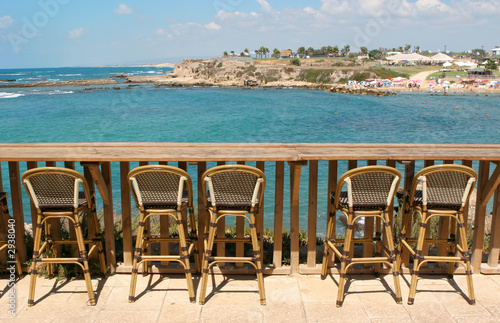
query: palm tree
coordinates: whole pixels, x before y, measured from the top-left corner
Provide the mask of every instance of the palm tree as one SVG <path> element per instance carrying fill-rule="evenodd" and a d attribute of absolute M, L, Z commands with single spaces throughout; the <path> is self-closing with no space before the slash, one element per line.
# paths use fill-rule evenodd
<path fill-rule="evenodd" d="M 255 51 L 256 55 L 256 59 L 258 56 L 262 56 L 261 55 L 260 49 L 256 49 Z"/>
<path fill-rule="evenodd" d="M 314 54 L 314 48 L 310 47 L 307 49 L 307 54 L 310 55 Z"/>
<path fill-rule="evenodd" d="M 273 56 L 275 57 L 279 57 L 281 53 L 281 51 L 279 49 L 275 48 L 274 48 L 273 52 Z"/>
<path fill-rule="evenodd" d="M 345 56 L 349 54 L 350 50 L 350 45 L 346 44 L 342 50 L 343 55 Z"/>
<path fill-rule="evenodd" d="M 360 50 L 363 55 L 367 55 L 368 51 L 367 47 L 362 46 L 361 48 L 360 46 Z"/>
<path fill-rule="evenodd" d="M 228 56 L 228 52 L 226 51 L 223 52 L 223 57 L 227 57 Z"/>
<path fill-rule="evenodd" d="M 419 51 L 420 53 L 420 47 L 419 46 L 415 46 L 414 49 L 414 51 L 418 53 Z"/>
<path fill-rule="evenodd" d="M 266 58 L 267 58 L 267 54 L 270 52 L 268 48 L 266 47 L 264 47 L 264 53 Z"/>
<path fill-rule="evenodd" d="M 332 52 L 335 56 L 338 55 L 339 51 L 339 49 L 337 45 L 335 45 L 332 50 Z"/>
<path fill-rule="evenodd" d="M 333 49 L 329 44 L 326 48 L 327 54 L 329 54 L 333 53 Z"/>
<path fill-rule="evenodd" d="M 403 48 L 400 46 L 399 46 L 397 51 L 398 51 L 402 53 L 403 52 Z"/>
<path fill-rule="evenodd" d="M 404 48 L 405 52 L 407 53 L 411 47 L 411 45 L 410 44 L 406 44 Z"/>
<path fill-rule="evenodd" d="M 297 53 L 302 56 L 305 56 L 306 52 L 306 51 L 305 47 L 301 47 L 297 49 Z"/>

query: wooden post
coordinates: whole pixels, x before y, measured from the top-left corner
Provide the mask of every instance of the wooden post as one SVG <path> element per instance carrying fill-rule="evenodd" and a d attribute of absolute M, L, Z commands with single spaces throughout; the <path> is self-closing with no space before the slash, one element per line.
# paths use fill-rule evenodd
<path fill-rule="evenodd" d="M 283 214 L 284 192 L 284 162 L 280 161 L 276 161 L 275 196 L 275 203 L 274 226 L 274 240 L 273 263 L 274 268 L 282 268 L 282 259 L 283 237 Z"/>
<path fill-rule="evenodd" d="M 327 214 L 325 223 L 325 227 L 327 227 L 328 222 L 330 215 L 333 211 L 333 206 L 331 202 L 331 194 L 335 189 L 337 184 L 338 172 L 338 161 L 334 160 L 330 160 L 328 166 L 328 180 L 327 199 L 326 197 L 327 203 Z M 329 262 L 328 267 L 333 267 L 335 259 L 335 254 L 332 252 L 328 260 Z M 334 223 L 333 228 L 334 236 L 336 231 L 336 223 Z M 326 230 L 325 233 L 326 235 Z"/>
<path fill-rule="evenodd" d="M 15 231 L 16 245 L 16 251 L 22 264 L 26 261 L 27 257 L 26 247 L 24 243 L 24 217 L 22 204 L 21 185 L 21 179 L 19 167 L 19 162 L 9 162 L 9 171 L 11 191 L 12 212 L 15 223 L 16 233 Z"/>
<path fill-rule="evenodd" d="M 130 195 L 128 174 L 130 170 L 130 162 L 120 162 L 120 173 L 121 195 L 122 223 L 123 249 L 123 258 L 125 266 L 131 266 L 132 264 L 133 251 L 132 232 L 132 226 L 131 203 L 131 195 Z"/>
<path fill-rule="evenodd" d="M 308 245 L 307 262 L 308 267 L 316 267 L 316 246 L 317 224 L 317 210 L 318 176 L 318 160 L 313 160 L 309 162 L 309 197 L 308 220 L 308 234 L 307 241 Z"/>
<path fill-rule="evenodd" d="M 265 201 L 262 201 L 261 206 L 261 208 L 259 212 L 259 217 L 256 219 L 257 223 L 257 229 L 259 230 L 260 234 L 260 243 L 261 257 L 260 255 L 262 265 L 263 267 L 264 254 L 264 250 L 263 246 L 264 242 L 264 225 L 265 211 L 264 213 L 265 208 L 264 206 Z M 256 167 L 260 170 L 265 173 L 265 162 L 263 161 L 259 161 L 256 163 Z"/>
<path fill-rule="evenodd" d="M 291 246 L 291 255 L 290 259 L 291 267 L 291 273 L 298 273 L 299 267 L 299 235 L 300 231 L 299 220 L 299 197 L 300 183 L 301 169 L 303 165 L 307 164 L 307 160 L 302 162 L 289 162 L 290 170 L 290 224 Z"/>
<path fill-rule="evenodd" d="M 108 203 L 104 203 L 104 219 L 105 231 L 106 251 L 106 255 L 110 269 L 111 273 L 114 273 L 116 270 L 116 251 L 114 237 L 114 225 L 113 202 L 112 190 L 111 169 L 111 162 L 105 162 L 101 165 L 102 171 L 102 175 L 104 179 L 104 183 L 108 190 Z"/>
<path fill-rule="evenodd" d="M 481 203 L 484 197 L 485 192 L 485 188 L 488 182 L 490 163 L 487 161 L 479 161 L 479 167 L 477 189 L 476 205 L 476 209 L 474 223 L 473 240 L 472 249 L 471 247 L 472 254 L 472 258 L 471 262 L 472 268 L 474 273 L 479 273 L 482 260 L 482 250 L 484 238 L 484 233 L 486 206 Z"/>
<path fill-rule="evenodd" d="M 199 255 L 199 259 L 201 264 L 203 261 L 204 242 L 205 232 L 205 223 L 207 215 L 206 206 L 206 202 L 203 198 L 203 191 L 206 189 L 203 184 L 203 180 L 202 175 L 207 170 L 207 166 L 206 162 L 197 162 L 198 174 L 198 207 L 198 250 L 200 250 Z"/>
<path fill-rule="evenodd" d="M 489 249 L 489 254 L 487 264 L 490 268 L 496 268 L 498 274 L 500 272 L 499 263 L 500 241 L 500 185 L 496 190 L 494 197 L 494 204 L 493 211 L 490 237 L 491 237 Z"/>
<path fill-rule="evenodd" d="M 405 164 L 404 183 L 403 211 L 403 214 L 408 206 L 406 198 L 406 194 L 409 194 L 414 176 L 415 172 L 415 161 L 408 162 L 402 162 Z M 403 216 L 404 222 L 402 226 L 406 228 L 405 237 L 409 238 L 411 234 L 411 227 L 413 215 L 413 211 L 412 213 L 411 209 L 406 218 Z M 405 252 L 401 255 L 402 261 L 407 269 L 409 266 L 409 252 Z M 406 250 L 403 247 L 402 251 Z"/>
<path fill-rule="evenodd" d="M 244 236 L 245 220 L 243 217 L 236 217 L 236 238 L 240 239 L 245 237 Z M 244 244 L 243 242 L 239 242 L 237 243 L 236 244 L 236 257 L 243 257 L 244 255 Z M 236 268 L 242 268 L 245 264 L 240 262 L 235 264 Z M 238 161 L 237 164 L 240 165 L 245 165 L 245 161 Z"/>
<path fill-rule="evenodd" d="M 217 238 L 225 238 L 225 217 L 223 217 L 218 221 L 217 226 Z M 225 248 L 226 244 L 223 242 L 218 242 L 217 244 L 216 242 L 217 252 L 217 256 L 222 257 L 226 256 L 225 255 Z M 216 163 L 218 167 L 219 166 L 225 165 L 225 161 L 220 161 Z M 221 268 L 225 267 L 225 262 L 221 262 L 217 265 Z M 242 252 L 243 254 L 244 246 L 240 247 L 241 251 L 239 253 L 241 257 Z M 241 266 L 241 263 L 236 264 Z"/>

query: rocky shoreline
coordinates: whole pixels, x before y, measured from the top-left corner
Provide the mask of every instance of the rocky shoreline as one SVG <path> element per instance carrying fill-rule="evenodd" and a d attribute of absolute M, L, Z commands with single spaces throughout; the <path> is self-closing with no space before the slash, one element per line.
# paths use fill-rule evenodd
<path fill-rule="evenodd" d="M 333 93 L 343 93 L 359 95 L 385 96 L 397 94 L 402 91 L 409 91 L 404 87 L 363 87 L 346 85 L 346 81 L 360 76 L 377 77 L 369 68 L 357 66 L 333 67 L 331 65 L 310 63 L 299 66 L 292 65 L 289 61 L 270 62 L 262 61 L 226 59 L 184 59 L 181 63 L 175 64 L 173 72 L 162 75 L 152 75 L 136 76 L 124 74 L 118 74 L 105 79 L 83 80 L 75 80 L 59 82 L 43 82 L 19 84 L 12 83 L 8 84 L 0 84 L 0 88 L 24 88 L 41 87 L 88 86 L 111 85 L 115 89 L 121 89 L 120 85 L 128 85 L 128 88 L 135 85 L 152 83 L 156 87 L 225 87 L 248 88 L 258 87 L 263 88 L 292 88 L 324 90 Z"/>

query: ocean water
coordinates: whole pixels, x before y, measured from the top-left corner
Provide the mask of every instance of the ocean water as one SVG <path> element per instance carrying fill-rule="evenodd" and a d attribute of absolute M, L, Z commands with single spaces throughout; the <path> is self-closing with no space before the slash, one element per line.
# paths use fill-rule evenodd
<path fill-rule="evenodd" d="M 120 91 L 113 86 L 31 88 L 0 88 L 0 107 L 2 118 L 0 142 L 259 142 L 331 142 L 354 143 L 431 143 L 500 144 L 500 95 L 452 94 L 448 96 L 406 92 L 391 96 L 381 97 L 334 94 L 318 90 L 292 89 L 263 89 L 213 88 L 173 88 L 148 85 L 131 86 L 119 83 Z M 90 79 L 114 76 L 119 73 L 140 75 L 169 73 L 172 68 L 128 67 L 105 67 L 101 68 L 67 68 L 16 70 L 0 70 L 0 79 L 18 78 L 19 84 L 41 76 L 54 80 Z M 326 163 L 320 163 L 318 214 L 318 232 L 324 232 L 327 199 L 326 184 Z M 265 163 L 270 178 L 266 192 L 266 226 L 273 227 L 273 163 Z M 302 228 L 307 224 L 307 167 L 304 167 L 301 190 L 302 202 L 300 214 Z M 113 187 L 116 203 L 119 197 L 118 171 L 114 170 Z M 29 204 L 27 196 L 23 196 L 25 203 L 25 219 L 29 222 Z M 8 174 L 7 164 L 2 163 L 3 174 Z M 4 175 L 4 188 L 8 188 L 8 176 Z M 285 216 L 289 210 L 285 204 Z"/>

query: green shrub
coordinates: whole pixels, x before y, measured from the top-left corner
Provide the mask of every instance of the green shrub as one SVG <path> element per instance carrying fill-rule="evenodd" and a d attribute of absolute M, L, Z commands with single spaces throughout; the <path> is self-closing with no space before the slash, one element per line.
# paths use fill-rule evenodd
<path fill-rule="evenodd" d="M 290 59 L 292 60 L 290 61 L 292 65 L 299 66 L 301 66 L 301 60 L 298 58 L 292 58 L 294 59 Z"/>
<path fill-rule="evenodd" d="M 309 82 L 322 84 L 326 83 L 330 83 L 331 81 L 330 77 L 332 72 L 331 70 L 317 69 L 308 69 L 306 70 L 302 70 L 299 75 L 297 79 L 300 81 L 305 81 Z"/>

